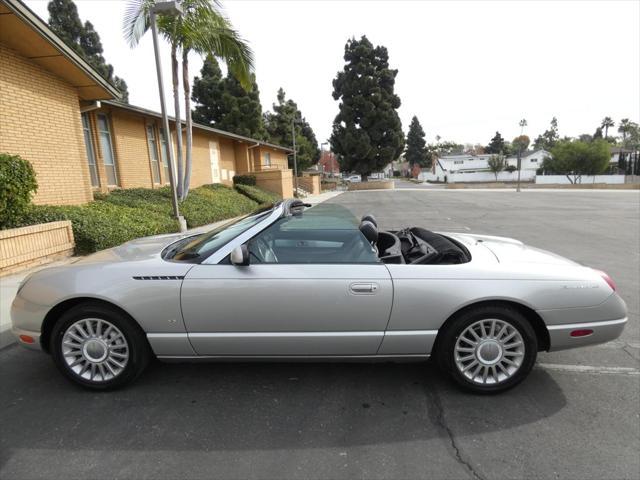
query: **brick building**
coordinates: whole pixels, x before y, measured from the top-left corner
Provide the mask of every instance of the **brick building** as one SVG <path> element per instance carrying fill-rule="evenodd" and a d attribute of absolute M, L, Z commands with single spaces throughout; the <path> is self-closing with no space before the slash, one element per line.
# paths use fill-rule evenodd
<path fill-rule="evenodd" d="M 19 0 L 0 0 L 0 151 L 19 155 L 31 162 L 36 172 L 39 186 L 33 202 L 41 204 L 81 204 L 92 200 L 94 191 L 107 191 L 114 188 L 146 187 L 153 188 L 168 183 L 168 167 L 166 146 L 159 113 L 117 102 L 119 93 L 88 64 L 51 31 L 45 23 Z M 200 125 L 194 125 L 192 186 L 218 182 L 230 184 L 234 174 L 251 172 L 257 176 L 259 185 L 287 197 L 292 197 L 292 176 L 286 162 L 289 149 Z M 172 127 L 171 140 L 175 142 L 175 129 Z"/>

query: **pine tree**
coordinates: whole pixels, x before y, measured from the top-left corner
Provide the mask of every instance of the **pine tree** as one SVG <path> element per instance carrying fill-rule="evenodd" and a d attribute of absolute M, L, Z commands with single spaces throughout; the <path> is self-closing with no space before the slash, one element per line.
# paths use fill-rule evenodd
<path fill-rule="evenodd" d="M 78 54 L 85 55 L 80 44 L 80 39 L 83 33 L 83 26 L 78 14 L 77 8 L 73 0 L 51 0 L 48 5 L 49 19 L 49 25 L 54 32 L 69 46 L 75 50 Z"/>
<path fill-rule="evenodd" d="M 338 155 L 341 165 L 348 171 L 353 171 L 362 174 L 365 179 L 372 172 L 379 171 L 401 154 L 404 147 L 404 136 L 397 110 L 400 106 L 400 98 L 393 92 L 397 71 L 389 68 L 387 49 L 383 46 L 375 46 L 364 36 L 359 40 L 351 39 L 346 43 L 344 57 L 345 63 L 344 70 L 339 72 L 333 82 L 333 98 L 340 101 L 339 112 L 334 121 L 332 134 L 330 139 L 332 150 Z"/>
<path fill-rule="evenodd" d="M 197 105 L 193 114 L 194 121 L 208 125 L 237 134 L 263 140 L 267 137 L 258 90 L 254 75 L 252 75 L 252 90 L 246 91 L 235 77 L 229 74 L 224 78 L 215 58 L 209 56 L 205 61 L 201 71 L 201 77 L 195 77 L 192 90 L 192 99 Z"/>
<path fill-rule="evenodd" d="M 553 117 L 550 123 L 550 128 L 540 135 L 534 140 L 534 149 L 542 149 L 549 150 L 557 144 L 559 140 L 558 127 L 558 123 L 556 117 Z"/>
<path fill-rule="evenodd" d="M 103 56 L 103 48 L 98 34 L 91 23 L 87 20 L 83 26 L 78 13 L 77 8 L 73 0 L 50 0 L 48 5 L 49 19 L 49 26 L 63 41 L 82 57 L 108 81 L 114 85 L 121 93 L 123 101 L 128 102 L 128 94 L 126 82 L 122 79 L 113 75 L 114 71 L 113 66 L 107 63 Z"/>
<path fill-rule="evenodd" d="M 298 172 L 308 168 L 312 165 L 317 163 L 320 157 L 320 152 L 314 132 L 298 108 L 296 103 L 290 99 L 287 100 L 284 90 L 280 88 L 277 95 L 277 104 L 273 104 L 273 113 L 269 112 L 265 113 L 265 123 L 269 138 L 272 143 L 287 146 L 293 146 L 292 125 L 295 130 L 296 145 L 297 153 L 297 168 Z M 293 168 L 293 159 L 291 155 L 288 167 Z"/>
<path fill-rule="evenodd" d="M 407 137 L 406 144 L 405 158 L 409 163 L 412 168 L 415 164 L 421 167 L 431 167 L 431 157 L 427 151 L 425 137 L 425 133 L 417 117 L 415 115 L 412 119 Z"/>
<path fill-rule="evenodd" d="M 490 154 L 498 154 L 505 153 L 506 148 L 505 147 L 505 141 L 498 130 L 495 135 L 491 140 L 489 144 L 485 149 L 485 153 Z"/>

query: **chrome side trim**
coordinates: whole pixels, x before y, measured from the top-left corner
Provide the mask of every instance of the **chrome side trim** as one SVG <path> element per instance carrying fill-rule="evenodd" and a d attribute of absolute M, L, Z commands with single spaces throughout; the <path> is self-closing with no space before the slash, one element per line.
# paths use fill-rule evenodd
<path fill-rule="evenodd" d="M 425 355 L 431 352 L 438 330 L 387 330 L 385 334 L 384 338 L 378 350 L 378 354 L 383 355 L 413 355 L 411 354 Z"/>
<path fill-rule="evenodd" d="M 580 347 L 608 342 L 617 338 L 621 335 L 627 321 L 627 317 L 624 318 L 604 321 L 578 323 L 561 325 L 553 325 L 547 327 L 550 339 L 550 346 L 549 351 L 555 351 Z M 587 336 L 575 337 L 571 337 L 570 332 L 579 329 L 592 329 L 593 333 Z"/>
<path fill-rule="evenodd" d="M 437 335 L 438 330 L 396 330 L 389 331 L 384 332 L 386 336 L 415 336 L 413 335 L 422 336 Z"/>
<path fill-rule="evenodd" d="M 356 331 L 334 332 L 312 332 L 222 332 L 200 333 L 188 333 L 189 338 L 283 338 L 298 337 L 302 338 L 317 337 L 380 337 L 384 336 L 384 331 Z"/>
<path fill-rule="evenodd" d="M 555 325 L 547 326 L 548 330 L 552 331 L 555 330 L 578 329 L 587 328 L 595 328 L 605 326 L 611 326 L 619 324 L 623 324 L 627 322 L 628 318 L 627 317 L 620 319 L 603 321 L 579 323 L 559 325 Z"/>
<path fill-rule="evenodd" d="M 294 360 L 298 362 L 323 362 L 337 361 L 335 362 L 384 361 L 394 360 L 403 361 L 423 361 L 429 358 L 428 354 L 387 355 L 381 355 L 376 355 L 203 355 L 185 356 L 159 355 L 157 358 L 163 361 L 170 362 L 177 362 L 188 361 L 192 362 L 223 361 L 259 361 L 274 362 L 279 361 L 288 362 Z"/>

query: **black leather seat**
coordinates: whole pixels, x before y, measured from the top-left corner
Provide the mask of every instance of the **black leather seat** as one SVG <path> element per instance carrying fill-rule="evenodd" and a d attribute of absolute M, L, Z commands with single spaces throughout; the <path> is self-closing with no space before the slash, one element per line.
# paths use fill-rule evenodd
<path fill-rule="evenodd" d="M 372 222 L 368 220 L 363 220 L 360 224 L 359 228 L 367 240 L 371 245 L 375 247 L 377 243 L 379 235 L 377 226 Z"/>

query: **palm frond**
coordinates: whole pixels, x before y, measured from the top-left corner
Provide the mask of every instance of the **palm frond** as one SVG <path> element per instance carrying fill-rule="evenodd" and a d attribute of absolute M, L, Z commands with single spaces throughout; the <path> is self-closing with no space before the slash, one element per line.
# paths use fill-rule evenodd
<path fill-rule="evenodd" d="M 149 14 L 150 7 L 155 3 L 154 0 L 129 0 L 126 7 L 123 22 L 123 33 L 125 39 L 131 47 L 135 47 L 139 42 L 142 37 L 150 27 Z"/>

